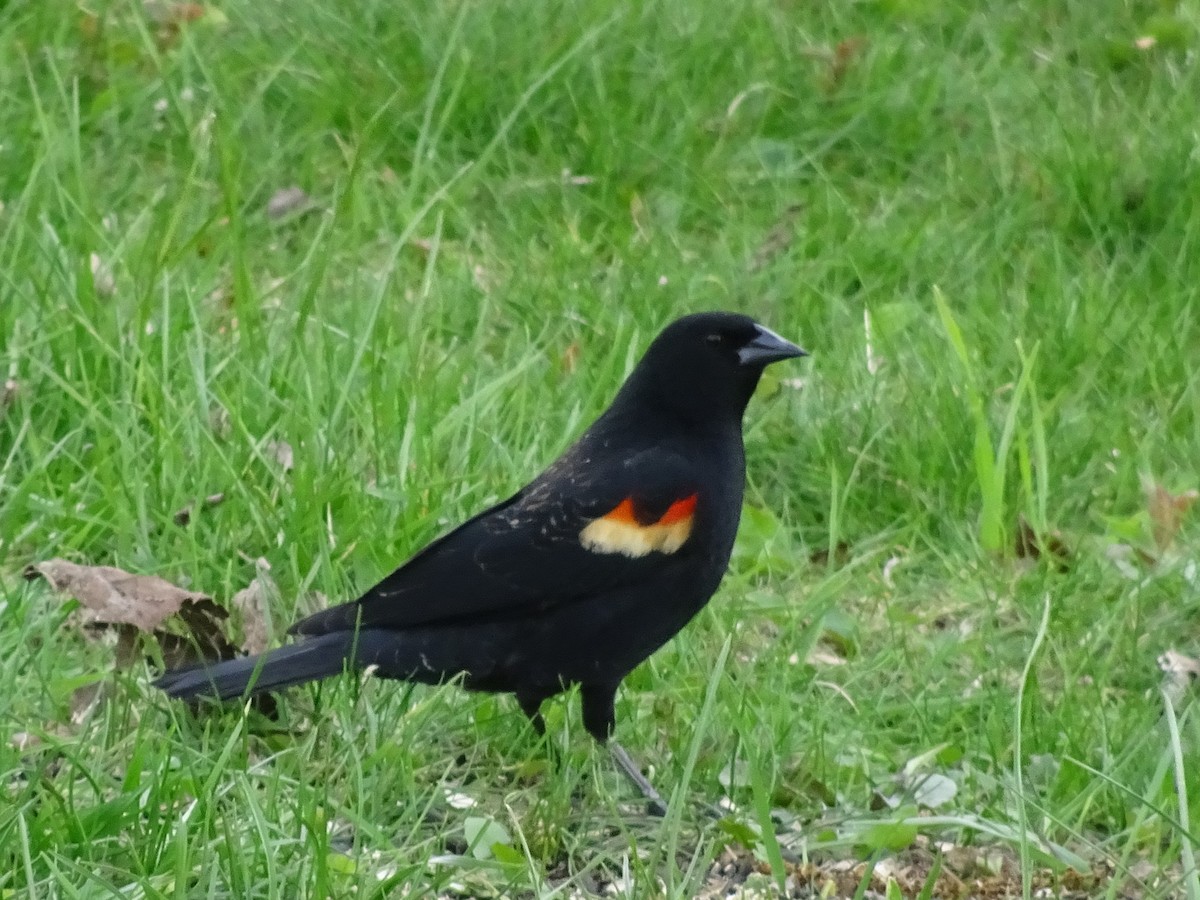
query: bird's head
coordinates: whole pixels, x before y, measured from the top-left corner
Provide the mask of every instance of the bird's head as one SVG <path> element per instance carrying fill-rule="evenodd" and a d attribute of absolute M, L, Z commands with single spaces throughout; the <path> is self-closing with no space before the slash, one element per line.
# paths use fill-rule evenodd
<path fill-rule="evenodd" d="M 806 351 L 745 315 L 725 312 L 709 312 L 689 315 L 672 322 L 654 339 L 622 390 L 665 413 L 673 413 L 690 420 L 701 420 L 732 416 L 739 421 L 765 367 L 774 362 L 807 355 Z"/>

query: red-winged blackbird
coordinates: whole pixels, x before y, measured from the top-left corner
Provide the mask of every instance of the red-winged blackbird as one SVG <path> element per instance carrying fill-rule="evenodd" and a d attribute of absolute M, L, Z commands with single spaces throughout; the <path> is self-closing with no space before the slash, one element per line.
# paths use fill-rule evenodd
<path fill-rule="evenodd" d="M 618 763 L 660 812 L 663 802 L 612 736 L 616 688 L 623 678 L 692 619 L 718 588 L 730 558 L 742 506 L 745 473 L 742 414 L 767 364 L 806 353 L 744 315 L 705 312 L 681 318 L 661 331 L 602 416 L 556 462 L 527 486 L 424 548 L 358 599 L 312 615 L 289 629 L 303 640 L 262 654 L 166 674 L 154 683 L 173 697 L 226 699 L 287 687 L 370 666 L 380 677 L 435 684 L 458 676 L 469 691 L 512 692 L 539 732 L 544 729 L 539 705 L 575 684 L 580 685 L 584 726 L 598 742 L 609 745 Z"/>

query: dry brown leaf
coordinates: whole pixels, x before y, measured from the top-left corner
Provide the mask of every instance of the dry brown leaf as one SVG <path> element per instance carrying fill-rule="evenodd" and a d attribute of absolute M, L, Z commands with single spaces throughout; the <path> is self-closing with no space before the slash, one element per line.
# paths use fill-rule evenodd
<path fill-rule="evenodd" d="M 79 565 L 60 558 L 28 566 L 24 576 L 31 580 L 39 576 L 45 578 L 57 592 L 67 594 L 80 601 L 89 610 L 88 621 L 98 624 L 128 624 L 149 632 L 160 626 L 168 617 L 180 611 L 184 604 L 201 603 L 215 605 L 207 595 L 183 589 L 155 575 L 134 575 L 114 567 Z"/>
<path fill-rule="evenodd" d="M 1172 494 L 1161 485 L 1147 479 L 1143 483 L 1154 542 L 1160 553 L 1169 548 L 1177 536 L 1190 509 L 1200 497 L 1200 492 L 1194 489 L 1185 491 L 1179 494 Z"/>
<path fill-rule="evenodd" d="M 186 590 L 154 575 L 134 575 L 113 567 L 79 565 L 60 558 L 28 566 L 24 574 L 27 579 L 44 578 L 56 592 L 77 599 L 84 607 L 80 623 L 87 629 L 117 629 L 118 641 L 115 655 L 117 668 L 126 667 L 137 658 L 138 632 L 151 635 L 156 639 L 169 666 L 182 665 L 190 662 L 232 658 L 237 652 L 225 636 L 222 626 L 229 613 L 205 594 Z M 177 620 L 183 634 L 174 633 L 167 628 Z"/>
<path fill-rule="evenodd" d="M 315 206 L 310 196 L 301 188 L 293 185 L 276 191 L 267 202 L 266 214 L 269 219 L 276 221 L 309 211 Z"/>
<path fill-rule="evenodd" d="M 1040 537 L 1025 516 L 1020 515 L 1015 538 L 1014 552 L 1018 558 L 1038 560 L 1045 555 L 1051 558 L 1057 571 L 1066 571 L 1071 554 L 1059 532 L 1053 531 Z"/>
<path fill-rule="evenodd" d="M 238 654 L 237 647 L 228 640 L 223 630 L 215 631 L 204 636 L 203 642 L 193 635 L 178 634 L 171 631 L 160 630 L 153 635 L 158 645 L 163 662 L 164 671 L 189 667 L 202 663 L 218 661 L 235 658 Z"/>
<path fill-rule="evenodd" d="M 271 642 L 265 611 L 277 592 L 276 587 L 269 574 L 270 566 L 265 559 L 260 558 L 256 563 L 257 574 L 251 584 L 235 594 L 230 605 L 240 614 L 242 622 L 242 648 L 244 652 L 251 655 L 261 653 L 267 649 Z"/>

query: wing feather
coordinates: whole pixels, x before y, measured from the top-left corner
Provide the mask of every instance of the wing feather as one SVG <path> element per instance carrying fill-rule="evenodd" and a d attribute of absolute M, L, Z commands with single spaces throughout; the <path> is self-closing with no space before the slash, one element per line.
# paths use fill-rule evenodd
<path fill-rule="evenodd" d="M 605 467 L 566 455 L 526 489 L 479 514 L 427 546 L 354 601 L 322 611 L 294 625 L 290 633 L 312 635 L 362 627 L 399 629 L 466 619 L 490 619 L 520 616 L 650 577 L 664 565 L 677 565 L 687 550 L 687 536 L 676 530 L 674 540 L 639 555 L 590 549 L 580 535 L 591 524 L 629 502 L 646 529 L 679 528 L 679 510 L 694 507 L 701 487 L 693 467 L 678 453 L 650 450 L 616 459 Z"/>

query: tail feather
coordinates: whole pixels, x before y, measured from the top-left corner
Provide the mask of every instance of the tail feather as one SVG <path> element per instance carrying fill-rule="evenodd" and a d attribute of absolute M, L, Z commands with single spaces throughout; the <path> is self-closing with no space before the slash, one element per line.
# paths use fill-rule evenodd
<path fill-rule="evenodd" d="M 296 644 L 275 649 L 259 655 L 239 658 L 210 665 L 169 671 L 152 683 L 172 697 L 182 699 L 205 697 L 226 700 L 272 691 L 321 679 L 339 674 L 349 665 L 364 665 L 362 661 L 354 661 L 357 634 L 351 632 L 339 632 L 308 639 Z"/>

